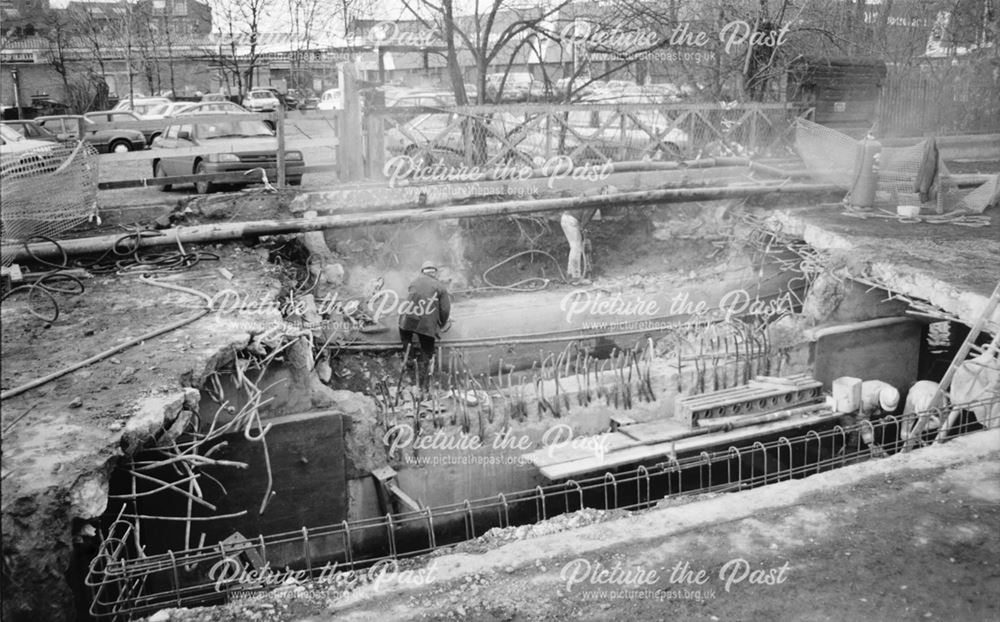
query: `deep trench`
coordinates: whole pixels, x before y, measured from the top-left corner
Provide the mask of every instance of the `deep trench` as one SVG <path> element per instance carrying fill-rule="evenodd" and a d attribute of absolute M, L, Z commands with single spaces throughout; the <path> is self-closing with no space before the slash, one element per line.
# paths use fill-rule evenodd
<path fill-rule="evenodd" d="M 641 509 L 654 506 L 665 497 L 703 492 L 732 492 L 867 459 L 869 455 L 850 445 L 858 440 L 831 434 L 833 422 L 813 430 L 830 436 L 829 445 L 796 439 L 782 445 L 780 434 L 756 438 L 765 447 L 748 447 L 738 460 L 728 459 L 671 467 L 661 459 L 631 464 L 611 471 L 627 483 L 601 481 L 580 492 L 570 489 L 545 495 L 543 510 L 538 498 L 514 495 L 525 487 L 497 491 L 513 497 L 509 504 L 474 510 L 450 510 L 430 528 L 427 523 L 411 518 L 394 527 L 391 538 L 378 531 L 357 537 L 347 553 L 314 554 L 288 562 L 288 568 L 306 569 L 330 562 L 354 562 L 359 568 L 390 554 L 401 558 L 427 551 L 430 541 L 438 548 L 481 536 L 491 528 L 524 525 L 578 509 Z M 512 230 L 509 222 L 488 220 L 462 227 L 466 235 L 488 242 L 467 246 L 465 259 L 470 267 L 465 289 L 486 288 L 482 273 L 501 259 L 521 250 L 525 242 L 552 250 L 557 257 L 565 256 L 565 243 L 558 228 L 528 220 Z M 147 516 L 184 516 L 177 496 L 164 492 L 142 495 L 161 487 L 150 479 L 137 484 L 124 464 L 111 475 L 109 508 L 102 521 L 103 533 L 109 534 L 121 509 Z M 603 261 L 594 276 L 613 269 L 628 270 L 646 247 L 656 253 L 651 221 L 639 210 L 605 228 L 603 234 L 592 241 L 593 257 L 618 257 L 613 261 Z M 193 539 L 180 521 L 149 521 L 146 526 L 141 519 L 144 555 L 174 554 L 203 545 L 211 546 L 232 535 L 234 522 L 221 520 L 200 522 Z M 370 377 L 403 377 L 399 353 L 344 352 L 330 359 L 334 373 L 325 384 L 332 389 L 375 394 Z M 922 328 L 917 379 L 939 380 L 967 330 L 959 324 L 939 323 Z M 303 520 L 303 515 L 283 515 L 275 520 L 241 520 L 246 539 L 336 524 L 352 519 L 349 496 L 345 489 L 341 507 L 318 509 Z M 251 516 L 259 502 L 253 495 L 260 487 L 233 490 L 234 476 L 207 468 L 203 471 L 220 481 L 203 483 L 201 494 L 214 508 L 194 504 L 190 514 L 196 520 L 249 507 Z M 288 270 L 287 286 L 282 295 L 296 288 L 308 270 L 307 256 L 299 244 L 289 243 L 274 248 L 270 259 Z M 142 589 L 144 594 L 169 593 L 180 586 L 204 583 L 207 568 L 199 567 L 178 575 L 165 571 L 150 574 Z M 92 593 L 84 586 L 83 575 L 96 549 L 91 545 L 80 545 L 69 577 L 76 593 L 80 619 L 88 619 Z M 554 278 L 554 264 L 529 256 L 523 261 L 508 264 L 493 274 L 498 281 L 513 282 L 529 277 Z M 333 485 L 347 486 L 348 481 L 370 478 L 357 455 L 347 455 L 326 466 L 343 471 Z M 629 338 L 594 344 L 594 360 L 604 361 L 630 348 Z M 183 447 L 214 417 L 203 397 L 203 408 L 189 429 L 175 440 Z M 369 246 L 356 252 L 372 261 L 377 255 L 368 252 L 392 241 L 385 229 L 364 233 Z M 897 425 L 887 424 L 876 427 L 876 442 L 895 451 L 900 444 Z M 756 371 L 763 375 L 780 372 L 779 350 L 758 357 Z M 249 450 L 235 441 L 233 446 L 220 449 L 216 457 L 261 458 L 259 449 Z M 496 357 L 462 361 L 485 375 L 497 374 Z M 172 464 L 145 471 L 147 475 L 167 482 L 181 475 Z M 160 449 L 149 447 L 127 458 L 131 466 L 146 460 L 163 459 Z M 424 255 L 419 244 L 416 248 L 399 247 L 396 262 L 411 263 Z M 163 604 L 137 599 L 122 609 L 149 614 Z M 453 483 L 445 468 L 438 476 L 431 469 L 422 475 L 444 489 Z M 515 383 L 529 379 L 534 367 L 521 362 L 510 375 Z M 223 602 L 227 592 L 208 592 L 185 604 Z M 705 250 L 704 242 L 679 242 L 693 256 Z M 967 415 L 959 424 L 962 433 L 982 427 Z M 670 331 L 642 333 L 637 345 L 645 338 L 668 339 Z M 379 498 L 380 516 L 393 512 L 392 502 Z M 242 476 L 248 479 L 264 476 L 258 463 Z M 119 501 L 117 496 L 140 493 L 142 502 Z M 504 291 L 484 289 L 475 294 L 484 298 L 499 295 Z M 339 433 L 348 435 L 353 424 L 344 416 Z M 357 249 L 363 245 L 340 239 L 336 246 Z M 237 410 L 245 404 L 232 394 L 231 405 Z M 234 369 L 221 369 L 221 377 L 233 379 Z M 734 384 L 742 372 L 737 361 L 732 379 Z M 376 269 L 393 267 L 378 259 Z M 615 241 L 628 240 L 623 250 Z M 461 495 L 448 503 L 462 504 Z M 667 262 L 653 263 L 666 270 Z M 495 234 L 506 229 L 507 238 Z M 138 555 L 132 542 L 130 554 Z"/>

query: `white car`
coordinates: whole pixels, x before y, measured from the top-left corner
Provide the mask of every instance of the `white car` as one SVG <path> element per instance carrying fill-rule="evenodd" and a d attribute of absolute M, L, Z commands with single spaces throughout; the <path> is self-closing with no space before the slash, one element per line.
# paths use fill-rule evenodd
<path fill-rule="evenodd" d="M 243 101 L 243 107 L 253 112 L 276 111 L 281 104 L 277 98 L 271 91 L 262 89 L 252 89 L 246 96 Z"/>
<path fill-rule="evenodd" d="M 193 105 L 189 102 L 170 102 L 172 103 L 160 104 L 149 109 L 143 116 L 143 118 L 150 119 L 162 119 L 169 118 Z"/>
<path fill-rule="evenodd" d="M 317 106 L 317 110 L 339 110 L 343 109 L 343 104 L 341 92 L 339 88 L 335 88 L 324 91 Z"/>
<path fill-rule="evenodd" d="M 5 125 L 0 125 L 0 177 L 20 177 L 53 171 L 58 167 L 59 163 L 55 153 L 59 143 L 26 138 L 10 127 Z"/>
<path fill-rule="evenodd" d="M 131 100 L 127 98 L 121 100 L 111 111 L 132 111 L 142 116 L 146 115 L 152 108 L 159 105 L 172 103 L 170 99 L 163 97 L 136 97 Z"/>

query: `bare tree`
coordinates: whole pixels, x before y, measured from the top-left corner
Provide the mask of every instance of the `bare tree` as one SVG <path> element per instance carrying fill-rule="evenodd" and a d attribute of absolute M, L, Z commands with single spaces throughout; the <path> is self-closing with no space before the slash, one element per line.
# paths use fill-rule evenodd
<path fill-rule="evenodd" d="M 69 90 L 69 75 L 70 69 L 69 50 L 71 46 L 71 25 L 65 14 L 61 11 L 47 11 L 41 20 L 44 30 L 44 38 L 48 47 L 47 54 L 48 62 L 59 75 L 65 92 Z"/>
<path fill-rule="evenodd" d="M 217 43 L 214 49 L 206 49 L 205 54 L 219 69 L 223 82 L 228 90 L 234 85 L 237 93 L 242 96 L 253 87 L 254 78 L 260 61 L 260 43 L 261 25 L 270 13 L 272 0 L 216 0 L 213 7 L 217 16 L 221 18 Z"/>
<path fill-rule="evenodd" d="M 316 34 L 331 31 L 337 18 L 337 7 L 325 0 L 287 0 L 293 46 L 289 87 L 299 89 L 304 87 L 303 62 L 304 56 L 313 50 Z M 304 85 L 311 86 L 311 80 Z"/>

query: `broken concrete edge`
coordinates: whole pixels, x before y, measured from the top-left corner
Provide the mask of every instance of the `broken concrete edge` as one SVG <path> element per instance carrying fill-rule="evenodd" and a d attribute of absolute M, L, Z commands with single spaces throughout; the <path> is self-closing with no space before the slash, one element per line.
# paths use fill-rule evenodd
<path fill-rule="evenodd" d="M 634 542 L 634 533 L 643 533 L 648 540 L 664 540 L 709 525 L 733 522 L 753 517 L 763 512 L 790 508 L 801 504 L 813 495 L 838 488 L 845 489 L 874 478 L 887 476 L 900 471 L 928 471 L 975 462 L 1000 452 L 1000 430 L 985 430 L 952 440 L 947 443 L 840 468 L 800 479 L 781 482 L 740 492 L 741 502 L 737 509 L 727 495 L 636 513 L 626 518 L 604 522 L 546 536 L 512 542 L 483 553 L 454 553 L 428 558 L 426 567 L 433 570 L 432 581 L 440 585 L 474 573 L 497 573 L 512 566 L 514 570 L 536 565 L 539 561 L 565 556 L 578 557 Z M 402 574 L 385 573 L 378 582 L 364 585 L 333 605 L 337 611 L 385 600 L 388 593 L 398 596 L 422 590 L 426 585 L 416 585 Z M 627 520 L 629 529 L 615 529 L 616 523 L 623 525 Z"/>
<path fill-rule="evenodd" d="M 918 299 L 926 300 L 970 325 L 982 316 L 989 302 L 989 296 L 967 291 L 960 291 L 953 285 L 929 273 L 909 266 L 875 260 L 864 263 L 868 278 L 883 285 L 890 290 Z M 799 237 L 813 247 L 847 255 L 856 247 L 845 237 L 818 226 L 806 223 L 786 210 L 775 210 L 771 215 L 782 224 L 785 233 Z M 1000 308 L 991 317 L 993 322 L 1000 323 Z"/>

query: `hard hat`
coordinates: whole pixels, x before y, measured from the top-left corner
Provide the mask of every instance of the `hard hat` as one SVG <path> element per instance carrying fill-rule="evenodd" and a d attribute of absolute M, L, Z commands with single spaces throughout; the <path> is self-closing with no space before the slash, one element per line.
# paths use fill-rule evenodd
<path fill-rule="evenodd" d="M 430 270 L 437 271 L 438 269 L 434 262 L 428 260 L 424 261 L 421 267 L 421 272 L 429 271 Z"/>
<path fill-rule="evenodd" d="M 898 405 L 900 397 L 898 390 L 891 387 L 885 387 L 879 393 L 879 406 L 885 411 L 890 412 L 895 410 Z"/>

